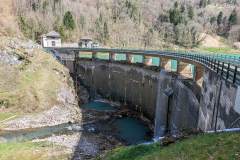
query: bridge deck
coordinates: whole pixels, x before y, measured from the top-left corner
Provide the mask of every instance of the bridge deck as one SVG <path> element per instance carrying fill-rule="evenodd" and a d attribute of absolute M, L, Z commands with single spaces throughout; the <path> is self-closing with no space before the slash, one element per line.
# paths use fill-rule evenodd
<path fill-rule="evenodd" d="M 117 49 L 97 48 L 47 48 L 45 49 L 59 51 L 57 52 L 68 54 L 74 54 L 77 52 L 81 52 L 102 53 L 108 53 L 110 54 L 115 53 L 117 54 L 138 55 L 156 57 L 163 57 L 171 59 L 176 60 L 187 62 L 191 64 L 199 64 L 214 71 L 220 75 L 221 77 L 230 82 L 235 84 L 240 85 L 240 55 L 231 55 L 207 54 L 196 53 L 184 52 L 173 52 L 163 51 L 147 50 L 143 50 L 121 49 Z"/>

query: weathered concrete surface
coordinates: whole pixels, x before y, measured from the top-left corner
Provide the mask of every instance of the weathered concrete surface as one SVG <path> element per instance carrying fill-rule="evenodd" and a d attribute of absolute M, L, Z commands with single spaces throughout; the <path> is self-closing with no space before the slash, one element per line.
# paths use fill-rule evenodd
<path fill-rule="evenodd" d="M 197 66 L 195 76 L 196 84 L 192 81 L 178 79 L 177 77 L 168 72 L 161 71 L 161 73 L 151 70 L 147 67 L 126 64 L 114 63 L 106 61 L 78 59 L 73 70 L 81 84 L 85 86 L 90 92 L 90 97 L 94 98 L 98 94 L 106 98 L 128 104 L 133 109 L 142 113 L 154 122 L 155 122 L 155 136 L 162 136 L 167 133 L 171 133 L 175 134 L 182 130 L 199 129 L 206 131 L 217 129 L 223 129 L 227 128 L 240 127 L 240 102 L 239 97 L 240 93 L 239 89 L 234 85 L 224 81 L 214 72 L 200 66 Z M 170 61 L 166 60 L 167 61 L 161 61 L 164 66 L 168 65 Z M 171 90 L 174 92 L 169 96 L 166 90 Z M 201 85 L 197 85 L 200 81 Z"/>
<path fill-rule="evenodd" d="M 143 113 L 149 118 L 153 120 L 155 116 L 156 96 L 158 80 L 158 73 L 153 71 L 144 69 L 145 68 L 135 67 L 130 65 L 126 65 L 116 64 L 98 61 L 93 62 L 88 60 L 80 60 L 77 64 L 77 74 L 82 84 L 87 87 L 90 91 L 91 97 L 94 97 L 97 93 L 104 97 L 110 99 L 114 101 L 119 101 L 127 104 L 133 107 L 134 109 Z"/>
<path fill-rule="evenodd" d="M 175 134 L 176 133 L 180 131 L 192 129 L 196 129 L 198 124 L 198 120 L 197 120 L 199 109 L 199 102 L 197 97 L 193 91 L 189 88 L 184 85 L 181 81 L 175 80 L 172 83 L 172 85 L 174 93 L 171 101 L 171 105 L 170 114 L 171 112 L 170 127 L 171 133 Z"/>
<path fill-rule="evenodd" d="M 239 122 L 240 117 L 239 108 L 240 107 L 238 95 L 239 93 L 239 88 L 234 85 L 221 79 L 217 74 L 207 69 L 205 69 L 204 77 L 203 79 L 202 94 L 199 113 L 199 128 L 200 128 L 205 131 L 209 130 L 220 129 L 232 128 L 239 127 L 240 121 Z"/>
<path fill-rule="evenodd" d="M 131 65 L 104 62 L 102 61 L 93 61 L 80 59 L 77 63 L 77 73 L 82 85 L 86 86 L 91 91 L 91 96 L 95 96 L 97 93 L 114 101 L 119 101 L 133 107 L 131 108 L 142 113 L 154 122 L 155 120 L 155 128 L 156 136 L 161 136 L 168 132 L 175 133 L 184 129 L 190 129 L 197 128 L 198 112 L 199 101 L 193 92 L 181 81 L 177 79 L 177 76 L 174 77 L 169 73 L 162 71 L 161 73 L 144 68 Z M 166 90 L 172 88 L 174 94 L 170 97 L 167 96 Z"/>
<path fill-rule="evenodd" d="M 200 65 L 195 65 L 195 70 L 194 81 L 200 86 L 202 86 L 203 81 L 204 67 Z"/>
<path fill-rule="evenodd" d="M 198 120 L 199 102 L 196 94 L 181 81 L 171 76 L 161 72 L 159 78 L 159 82 L 157 100 L 156 110 L 155 123 L 155 137 L 162 136 L 167 133 L 176 134 L 184 130 L 189 130 L 196 129 L 198 124 Z M 171 94 L 170 88 L 173 92 Z"/>
<path fill-rule="evenodd" d="M 238 86 L 236 98 L 235 105 L 234 109 L 236 109 L 234 110 L 240 114 L 240 86 Z"/>
<path fill-rule="evenodd" d="M 166 92 L 166 90 L 171 89 L 170 87 L 171 85 L 171 77 L 169 76 L 166 75 L 168 74 L 164 71 L 161 71 L 159 77 L 158 88 L 159 88 L 157 92 L 157 98 L 155 116 L 155 124 L 154 133 L 154 137 L 160 137 L 164 135 L 168 130 L 168 121 L 169 117 L 168 116 L 169 104 L 170 94 L 169 96 Z"/>

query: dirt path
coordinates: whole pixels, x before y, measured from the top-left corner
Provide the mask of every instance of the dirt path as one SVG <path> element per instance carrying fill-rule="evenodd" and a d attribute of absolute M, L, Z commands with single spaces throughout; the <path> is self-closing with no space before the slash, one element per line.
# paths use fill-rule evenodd
<path fill-rule="evenodd" d="M 9 36 L 16 36 L 16 33 L 18 36 L 20 32 L 19 32 L 17 24 L 16 18 L 13 13 L 13 5 L 12 0 L 0 0 L 0 36 L 4 36 L 2 35 Z"/>
<path fill-rule="evenodd" d="M 217 48 L 226 47 L 226 45 L 222 42 L 221 41 L 220 37 L 218 36 L 214 36 L 207 34 L 203 34 L 202 37 L 206 37 L 205 38 L 202 43 L 202 46 L 205 47 L 212 47 Z"/>

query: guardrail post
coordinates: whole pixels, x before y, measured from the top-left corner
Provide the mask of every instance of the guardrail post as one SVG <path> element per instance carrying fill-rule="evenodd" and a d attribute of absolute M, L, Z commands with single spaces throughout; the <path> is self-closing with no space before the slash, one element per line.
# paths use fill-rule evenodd
<path fill-rule="evenodd" d="M 116 53 L 110 52 L 109 53 L 109 58 L 110 62 L 112 62 L 116 61 Z"/>
<path fill-rule="evenodd" d="M 226 80 L 228 80 L 229 76 L 230 64 L 229 62 L 228 64 L 227 71 Z"/>
<path fill-rule="evenodd" d="M 217 67 L 217 73 L 219 73 L 219 68 L 220 62 L 218 60 Z"/>
<path fill-rule="evenodd" d="M 223 61 L 222 63 L 221 76 L 222 76 L 224 71 L 224 67 L 225 63 Z"/>
<path fill-rule="evenodd" d="M 233 83 L 237 82 L 236 81 L 237 71 L 238 73 L 237 69 L 238 71 L 238 67 L 236 65 L 235 67 L 233 79 Z"/>
<path fill-rule="evenodd" d="M 217 69 L 216 68 L 216 59 L 214 59 L 214 63 L 213 70 Z"/>
<path fill-rule="evenodd" d="M 209 59 L 210 64 L 210 68 L 213 68 L 213 60 L 211 59 Z"/>

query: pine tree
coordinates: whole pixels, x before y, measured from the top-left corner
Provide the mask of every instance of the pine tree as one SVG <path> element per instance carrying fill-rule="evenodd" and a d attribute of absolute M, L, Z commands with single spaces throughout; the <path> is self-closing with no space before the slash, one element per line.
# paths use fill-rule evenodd
<path fill-rule="evenodd" d="M 208 0 L 200 0 L 199 7 L 201 8 L 205 8 L 206 7 L 208 2 L 206 1 Z"/>
<path fill-rule="evenodd" d="M 182 3 L 181 8 L 181 13 L 184 13 L 185 11 L 185 7 Z"/>
<path fill-rule="evenodd" d="M 38 10 L 40 5 L 39 2 L 33 2 L 32 5 L 32 9 L 33 11 L 37 11 Z"/>
<path fill-rule="evenodd" d="M 80 17 L 79 22 L 81 26 L 81 29 L 85 30 L 83 29 L 85 29 L 86 21 L 84 15 L 81 14 Z"/>
<path fill-rule="evenodd" d="M 237 24 L 237 13 L 235 9 L 234 9 L 231 14 L 228 20 L 229 24 L 229 25 L 233 25 Z"/>
<path fill-rule="evenodd" d="M 107 40 L 109 40 L 109 36 L 110 38 L 109 33 L 108 26 L 107 22 L 104 22 L 104 29 L 103 27 L 104 33 L 104 42 L 106 43 Z"/>
<path fill-rule="evenodd" d="M 74 19 L 71 12 L 69 11 L 67 11 L 64 16 L 63 21 L 63 25 L 64 25 L 66 29 L 70 30 L 74 30 L 76 26 L 75 23 Z"/>
<path fill-rule="evenodd" d="M 174 9 L 170 9 L 169 14 L 170 23 L 174 24 L 175 25 L 180 24 L 178 23 L 182 23 L 183 19 L 183 17 L 178 7 L 178 2 L 175 2 L 174 7 Z"/>
<path fill-rule="evenodd" d="M 216 17 L 211 17 L 210 20 L 211 25 L 213 25 L 216 21 Z"/>
<path fill-rule="evenodd" d="M 174 4 L 174 8 L 177 9 L 178 8 L 178 4 L 177 0 Z"/>
<path fill-rule="evenodd" d="M 188 17 L 192 20 L 194 16 L 194 10 L 192 6 L 190 6 L 188 10 Z"/>
<path fill-rule="evenodd" d="M 222 11 L 218 14 L 217 21 L 218 26 L 220 26 L 222 24 L 223 18 L 223 12 Z"/>

